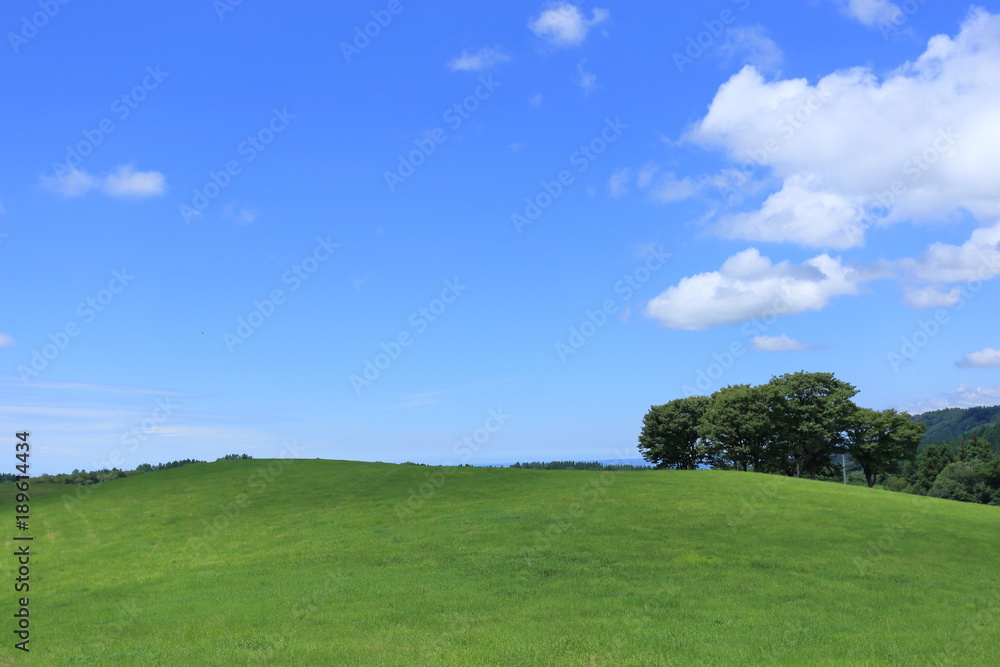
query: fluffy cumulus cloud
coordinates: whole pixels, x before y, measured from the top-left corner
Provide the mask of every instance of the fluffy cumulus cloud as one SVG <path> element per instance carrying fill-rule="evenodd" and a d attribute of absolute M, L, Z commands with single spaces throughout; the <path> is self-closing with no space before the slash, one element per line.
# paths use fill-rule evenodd
<path fill-rule="evenodd" d="M 782 186 L 756 210 L 720 220 L 719 232 L 753 241 L 785 241 L 806 246 L 844 248 L 863 244 L 866 228 L 900 221 L 940 219 L 964 210 L 983 220 L 1000 217 L 1000 192 L 994 176 L 1000 171 L 1000 38 L 1000 17 L 974 8 L 956 36 L 939 35 L 932 38 L 921 56 L 880 78 L 867 66 L 834 72 L 811 84 L 804 79 L 767 79 L 754 67 L 747 66 L 719 88 L 706 115 L 686 134 L 688 139 L 706 147 L 721 149 L 745 172 L 758 176 L 770 172 Z M 877 3 L 854 3 L 859 16 L 876 16 Z"/>
<path fill-rule="evenodd" d="M 717 272 L 707 272 L 684 278 L 647 303 L 646 314 L 672 329 L 701 330 L 715 326 L 740 323 L 771 312 L 777 315 L 787 315 L 824 308 L 833 297 L 857 293 L 866 278 L 825 253 L 797 265 L 786 261 L 774 264 L 753 247 L 729 258 Z"/>
<path fill-rule="evenodd" d="M 755 336 L 752 341 L 750 347 L 751 349 L 761 351 L 792 351 L 809 349 L 808 345 L 791 338 L 786 333 L 779 336 Z"/>
<path fill-rule="evenodd" d="M 1000 349 L 990 348 L 985 349 L 971 353 L 965 354 L 963 358 L 957 365 L 964 368 L 1000 368 Z"/>
<path fill-rule="evenodd" d="M 849 198 L 835 192 L 826 192 L 814 188 L 816 180 L 813 176 L 796 174 L 789 177 L 781 190 L 769 196 L 758 210 L 726 216 L 716 227 L 716 231 L 723 236 L 761 241 L 789 242 L 812 247 L 829 247 L 843 249 L 852 247 L 863 234 L 862 222 L 857 218 L 856 207 Z"/>
<path fill-rule="evenodd" d="M 546 40 L 553 45 L 563 47 L 575 46 L 581 44 L 586 38 L 591 28 L 605 21 L 610 15 L 607 9 L 599 8 L 593 8 L 589 20 L 585 15 L 575 4 L 563 1 L 550 4 L 540 15 L 529 22 L 529 28 L 537 36 Z"/>
<path fill-rule="evenodd" d="M 109 196 L 123 198 L 162 195 L 165 191 L 165 178 L 162 173 L 154 171 L 135 171 L 132 164 L 119 166 L 112 172 L 105 175 L 93 175 L 84 170 L 73 168 L 62 172 L 54 176 L 43 176 L 40 181 L 43 187 L 68 197 L 81 196 L 93 190 L 98 190 Z"/>
<path fill-rule="evenodd" d="M 897 264 L 901 271 L 912 278 L 931 283 L 946 283 L 969 282 L 990 279 L 1000 274 L 1000 222 L 988 227 L 982 227 L 973 231 L 969 239 L 961 245 L 934 243 L 918 258 L 898 260 Z"/>
<path fill-rule="evenodd" d="M 498 48 L 491 48 L 487 47 L 479 50 L 473 53 L 463 51 L 461 55 L 453 59 L 447 63 L 447 67 L 454 71 L 480 71 L 489 69 L 498 64 L 509 61 L 510 57 Z"/>

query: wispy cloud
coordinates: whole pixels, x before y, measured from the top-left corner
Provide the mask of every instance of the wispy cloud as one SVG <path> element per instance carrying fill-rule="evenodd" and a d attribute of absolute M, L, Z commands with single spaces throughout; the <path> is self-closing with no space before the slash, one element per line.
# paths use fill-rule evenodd
<path fill-rule="evenodd" d="M 480 71 L 492 68 L 498 64 L 510 61 L 511 58 L 498 47 L 493 48 L 485 47 L 473 53 L 469 53 L 463 50 L 462 54 L 446 63 L 447 67 L 454 71 Z"/>
<path fill-rule="evenodd" d="M 762 72 L 775 73 L 779 71 L 784 59 L 783 52 L 774 41 L 767 36 L 763 27 L 756 25 L 731 28 L 726 31 L 725 37 L 719 47 L 719 54 L 728 60 L 739 60 L 743 64 L 752 65 Z"/>
<path fill-rule="evenodd" d="M 79 197 L 93 190 L 98 190 L 109 196 L 121 198 L 139 198 L 165 194 L 165 178 L 162 173 L 155 171 L 135 171 L 132 164 L 118 166 L 113 172 L 103 175 L 93 175 L 85 170 L 73 168 L 53 176 L 41 176 L 42 187 L 67 197 Z"/>
<path fill-rule="evenodd" d="M 598 88 L 597 78 L 595 74 L 584 69 L 584 61 L 581 60 L 577 67 L 577 84 L 583 89 L 586 94 L 589 94 Z"/>
<path fill-rule="evenodd" d="M 873 27 L 882 22 L 892 23 L 899 19 L 903 14 L 902 8 L 889 0 L 835 0 L 844 13 L 868 27 Z"/>
<path fill-rule="evenodd" d="M 4 333 L 0 333 L 0 347 L 8 347 L 14 345 L 15 341 L 13 337 L 8 334 Z"/>
<path fill-rule="evenodd" d="M 934 398 L 911 402 L 899 408 L 913 414 L 917 414 L 928 411 L 954 407 L 961 407 L 992 406 L 1000 404 L 1000 386 L 988 387 L 972 387 L 962 384 L 953 392 L 946 393 Z"/>
<path fill-rule="evenodd" d="M 232 203 L 223 207 L 221 212 L 223 216 L 232 220 L 240 224 L 251 224 L 259 217 L 257 212 L 246 207 Z"/>
<path fill-rule="evenodd" d="M 779 336 L 754 336 L 749 349 L 760 351 L 793 351 L 810 349 L 809 345 L 791 338 L 786 333 Z"/>
<path fill-rule="evenodd" d="M 195 394 L 184 392 L 169 390 L 121 385 L 108 385 L 89 383 L 67 382 L 32 382 L 30 386 L 34 389 L 48 389 L 115 393 L 134 394 L 149 394 L 163 396 L 194 396 Z M 0 384 L 23 387 L 23 383 L 7 377 Z"/>
<path fill-rule="evenodd" d="M 611 196 L 617 198 L 628 193 L 628 184 L 631 179 L 631 170 L 626 167 L 613 172 L 608 183 Z"/>
<path fill-rule="evenodd" d="M 402 403 L 385 407 L 384 409 L 393 409 L 422 406 L 435 404 L 440 402 L 439 396 L 445 393 L 445 391 L 429 391 L 405 395 Z"/>

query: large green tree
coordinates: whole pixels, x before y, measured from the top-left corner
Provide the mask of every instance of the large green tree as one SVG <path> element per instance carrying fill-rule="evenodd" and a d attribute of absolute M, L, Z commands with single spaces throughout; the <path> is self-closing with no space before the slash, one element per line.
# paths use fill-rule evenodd
<path fill-rule="evenodd" d="M 774 386 L 731 385 L 712 394 L 708 408 L 702 417 L 699 429 L 709 461 L 713 467 L 757 472 L 774 471 L 778 465 L 776 460 L 777 426 L 774 417 L 780 395 Z"/>
<path fill-rule="evenodd" d="M 962 440 L 959 447 L 959 460 L 973 465 L 981 463 L 986 464 L 992 462 L 994 458 L 990 443 L 984 439 L 973 435 L 970 440 Z"/>
<path fill-rule="evenodd" d="M 955 461 L 954 452 L 946 442 L 941 442 L 937 444 L 929 444 L 919 453 L 914 477 L 911 480 L 911 484 L 918 493 L 927 494 L 933 485 L 936 479 L 943 469 Z"/>
<path fill-rule="evenodd" d="M 698 425 L 709 404 L 709 398 L 702 396 L 691 397 L 673 400 L 666 404 L 651 406 L 644 418 L 643 427 L 639 437 L 639 449 L 644 459 L 655 464 L 657 468 L 696 469 L 705 459 L 699 445 Z"/>
<path fill-rule="evenodd" d="M 842 450 L 843 435 L 856 408 L 851 399 L 858 391 L 854 386 L 838 379 L 831 373 L 817 372 L 809 373 L 803 371 L 773 377 L 769 384 L 778 390 L 780 399 L 776 413 L 781 441 L 796 477 L 805 471 L 813 480 L 822 469 L 832 466 L 832 456 Z"/>
<path fill-rule="evenodd" d="M 865 408 L 856 408 L 848 423 L 845 433 L 845 444 L 847 451 L 861 467 L 869 488 L 875 485 L 880 474 L 898 472 L 902 461 L 912 459 L 915 455 L 926 428 L 925 424 L 912 421 L 908 414 L 889 409 L 880 412 Z"/>

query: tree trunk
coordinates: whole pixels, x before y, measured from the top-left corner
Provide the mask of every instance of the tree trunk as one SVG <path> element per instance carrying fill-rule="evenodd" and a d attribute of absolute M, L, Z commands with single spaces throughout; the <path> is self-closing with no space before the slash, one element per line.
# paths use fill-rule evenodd
<path fill-rule="evenodd" d="M 868 488 L 872 488 L 874 486 L 876 473 L 873 472 L 869 467 L 862 464 L 862 468 L 865 476 Z"/>

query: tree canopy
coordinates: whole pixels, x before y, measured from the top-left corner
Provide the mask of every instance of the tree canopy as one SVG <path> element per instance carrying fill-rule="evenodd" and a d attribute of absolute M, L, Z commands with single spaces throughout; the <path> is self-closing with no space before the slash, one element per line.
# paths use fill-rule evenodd
<path fill-rule="evenodd" d="M 689 469 L 705 466 L 716 468 L 816 477 L 839 469 L 838 454 L 848 453 L 864 473 L 868 486 L 874 486 L 880 475 L 900 471 L 902 463 L 915 457 L 925 426 L 912 420 L 909 415 L 891 410 L 877 411 L 858 407 L 852 400 L 858 389 L 828 373 L 803 371 L 773 377 L 768 383 L 755 386 L 746 384 L 726 386 L 709 396 L 694 396 L 651 406 L 644 418 L 638 446 L 644 458 L 660 468 Z M 983 456 L 981 447 L 974 456 Z"/>

